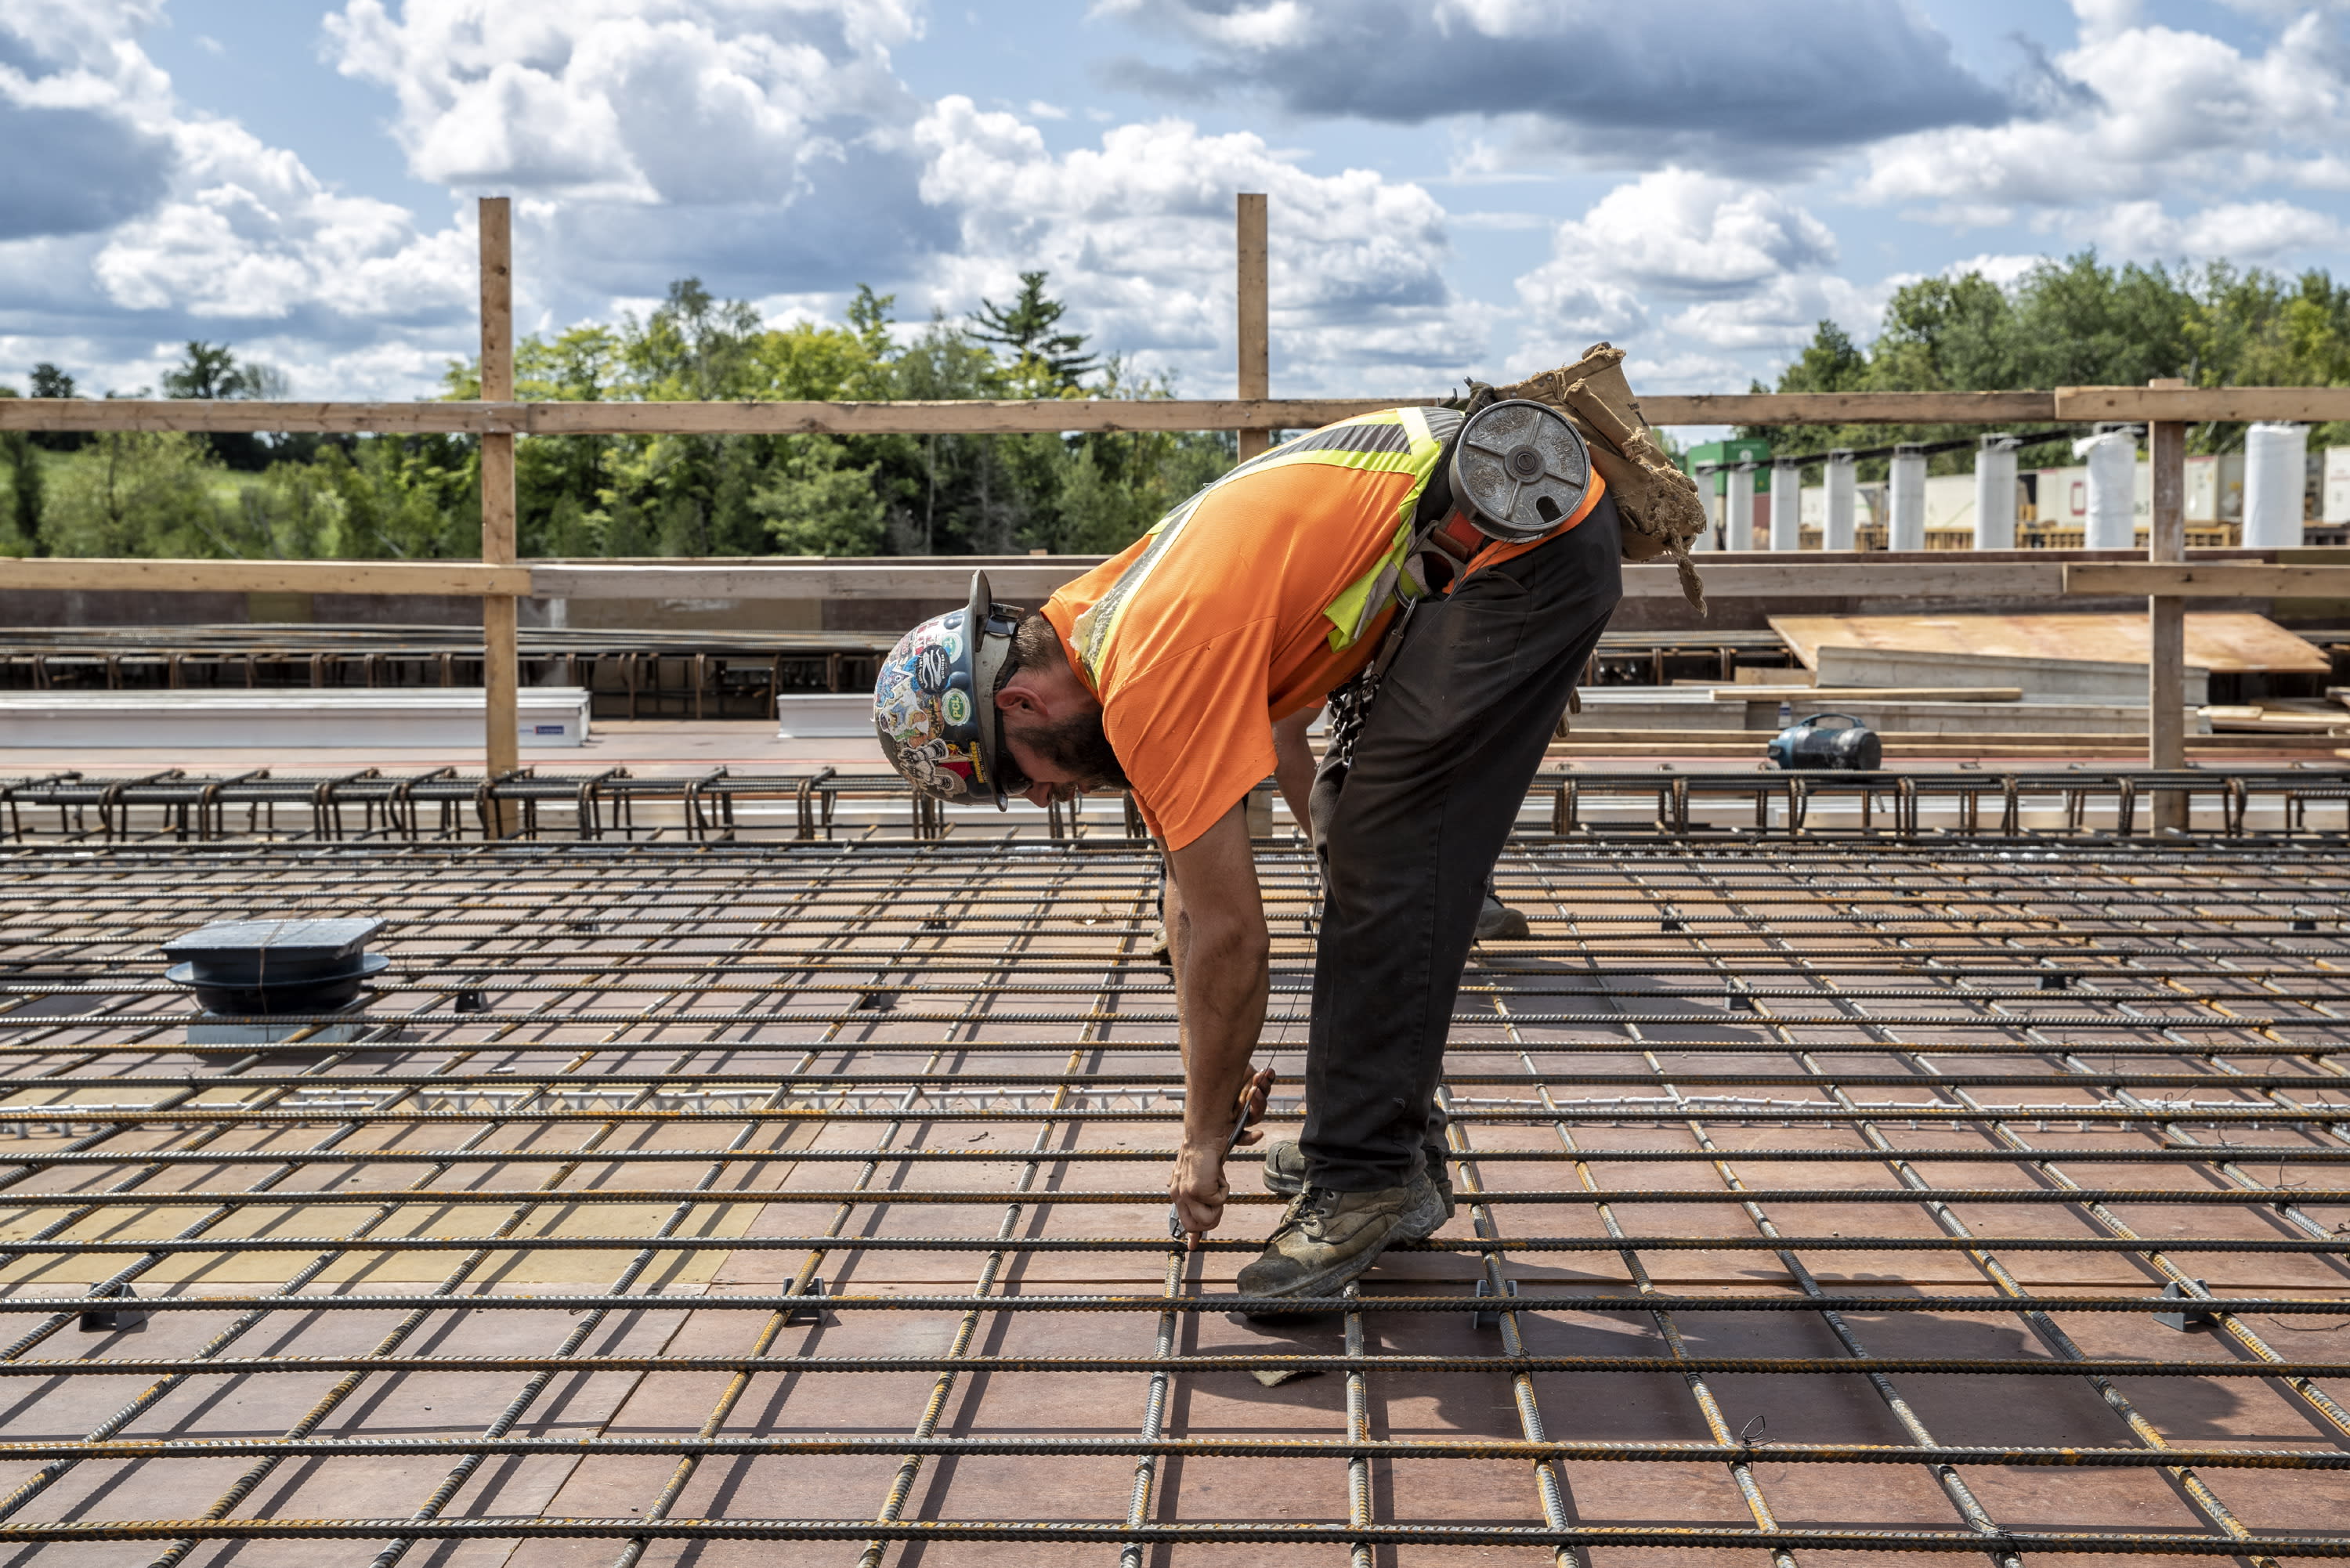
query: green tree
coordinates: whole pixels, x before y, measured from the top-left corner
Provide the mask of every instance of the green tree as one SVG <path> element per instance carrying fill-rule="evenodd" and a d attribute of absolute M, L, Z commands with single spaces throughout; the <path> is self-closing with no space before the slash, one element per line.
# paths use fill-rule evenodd
<path fill-rule="evenodd" d="M 47 497 L 41 531 L 57 555 L 92 556 L 210 556 L 239 554 L 229 545 L 225 516 L 213 496 L 213 483 L 222 465 L 203 441 L 183 432 L 101 432 L 57 478 Z"/>
<path fill-rule="evenodd" d="M 1098 357 L 1083 353 L 1086 335 L 1056 330 L 1067 306 L 1045 294 L 1046 271 L 1020 273 L 1022 289 L 1010 306 L 1000 306 L 983 297 L 981 309 L 972 314 L 969 335 L 974 341 L 1008 350 L 1016 371 L 1025 372 L 1059 389 L 1074 389 L 1099 368 Z"/>
<path fill-rule="evenodd" d="M 51 362 L 44 361 L 36 364 L 31 369 L 28 385 L 28 396 L 35 398 L 71 399 L 77 396 L 77 385 L 74 378 Z M 88 432 L 79 431 L 36 432 L 32 438 L 33 444 L 45 450 L 65 452 L 77 451 L 88 441 Z"/>
<path fill-rule="evenodd" d="M 812 437 L 793 437 L 766 481 L 751 498 L 750 506 L 761 519 L 777 554 L 806 556 L 864 556 L 879 553 L 884 541 L 888 514 L 871 468 L 845 467 L 845 454 L 839 444 Z"/>
<path fill-rule="evenodd" d="M 44 504 L 44 482 L 38 452 L 30 434 L 20 431 L 0 432 L 0 465 L 5 468 L 8 478 L 8 519 L 14 532 L 13 552 L 36 556 L 46 553 L 40 534 Z M 0 398 L 15 398 L 19 395 L 14 388 L 0 385 Z"/>
<path fill-rule="evenodd" d="M 283 373 L 267 365 L 240 362 L 229 346 L 192 339 L 185 346 L 181 363 L 161 376 L 165 397 L 177 400 L 274 400 L 285 397 L 287 384 Z M 283 458 L 309 458 L 318 444 L 316 437 L 265 436 L 245 431 L 212 431 L 207 443 L 229 468 L 256 472 Z"/>

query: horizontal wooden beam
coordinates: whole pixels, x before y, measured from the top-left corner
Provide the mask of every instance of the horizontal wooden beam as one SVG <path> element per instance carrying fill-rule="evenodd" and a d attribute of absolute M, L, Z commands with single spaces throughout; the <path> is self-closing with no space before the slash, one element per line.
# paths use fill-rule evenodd
<path fill-rule="evenodd" d="M 183 592 L 291 592 L 326 594 L 454 596 L 526 595 L 533 591 L 527 566 L 491 566 L 465 562 L 286 561 L 147 558 L 0 558 L 0 589 L 121 590 Z"/>
<path fill-rule="evenodd" d="M 2350 387 L 2281 388 L 2249 387 L 2165 389 L 2139 387 L 2060 387 L 2054 394 L 2056 418 L 2061 421 L 2141 421 L 2240 422 L 2260 421 L 2318 422 L 2350 419 Z"/>
<path fill-rule="evenodd" d="M 1717 555 L 1694 558 L 1709 599 L 1763 597 L 1778 599 L 1828 597 L 2002 598 L 2054 596 L 2063 590 L 2060 562 L 1973 562 L 1965 552 L 1948 552 L 1929 562 L 1913 556 L 1898 564 L 1857 561 L 1848 554 L 1730 559 Z M 1625 597 L 1679 597 L 1681 593 L 1677 568 L 1669 564 L 1645 563 L 1622 567 Z"/>
<path fill-rule="evenodd" d="M 159 431 L 579 435 L 717 434 L 989 434 L 1307 429 L 1376 409 L 1441 401 L 1438 397 L 1268 400 L 1055 400 L 868 402 L 536 402 L 430 401 L 384 402 L 0 399 L 0 431 Z M 1653 395 L 1641 400 L 1642 413 L 1654 425 L 1941 424 L 2014 425 L 2119 420 L 2225 421 L 2350 419 L 2350 388 L 2241 388 L 2172 390 L 2135 388 L 2067 388 L 2054 391 Z"/>
<path fill-rule="evenodd" d="M 351 403 L 208 400 L 0 399 L 0 431 L 164 431 L 335 433 L 577 435 L 716 434 L 996 434 L 1199 431 L 1250 428 L 1311 429 L 1360 412 L 1427 400 L 1055 400 L 911 402 L 516 402 L 440 401 Z"/>
<path fill-rule="evenodd" d="M 2278 566 L 2229 563 L 2171 565 L 2140 564 L 2074 564 L 2063 566 L 2063 592 L 2068 595 L 2146 596 L 2193 597 L 2350 597 L 2350 566 Z"/>
<path fill-rule="evenodd" d="M 544 562 L 494 567 L 462 562 L 178 560 L 57 557 L 0 560 L 0 588 L 277 591 L 359 594 L 500 595 L 584 599 L 869 599 L 944 601 L 964 597 L 974 565 L 988 570 L 993 592 L 1012 603 L 1035 603 L 1097 565 L 1102 556 L 1053 556 L 981 561 L 943 557 L 697 561 L 675 564 Z M 1719 598 L 1822 597 L 2014 598 L 2075 593 L 2222 592 L 2215 589 L 2145 588 L 2137 576 L 2117 579 L 2127 587 L 2066 588 L 2067 573 L 2169 571 L 2218 575 L 2224 567 L 2067 566 L 2057 561 L 1977 562 L 1956 552 L 1944 558 L 1878 563 L 1845 556 L 1806 558 L 1699 557 L 1709 597 Z M 1623 567 L 1627 597 L 1679 597 L 1681 590 L 1675 567 L 1653 562 Z M 2241 567 L 2234 570 L 2288 574 L 2299 592 L 2350 594 L 2350 567 Z M 2266 595 L 2284 587 L 2226 588 L 2229 594 Z"/>
<path fill-rule="evenodd" d="M 922 556 L 901 561 L 872 560 L 700 563 L 674 565 L 538 564 L 531 568 L 531 596 L 548 598 L 757 600 L 765 599 L 879 599 L 958 602 L 967 597 L 973 564 Z M 993 594 L 1008 603 L 1036 605 L 1104 557 L 1043 557 L 1024 565 L 984 564 Z"/>
<path fill-rule="evenodd" d="M 2053 394 L 2043 391 L 1985 392 L 1763 393 L 1640 397 L 1638 405 L 1645 419 L 1653 426 L 1883 423 L 1898 424 L 1978 423 L 1996 425 L 2045 422 L 2056 416 Z"/>

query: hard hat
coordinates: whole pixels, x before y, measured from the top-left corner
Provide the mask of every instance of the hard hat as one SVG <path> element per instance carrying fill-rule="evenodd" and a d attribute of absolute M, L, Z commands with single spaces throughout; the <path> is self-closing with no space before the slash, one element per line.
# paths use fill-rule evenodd
<path fill-rule="evenodd" d="M 887 760 L 916 790 L 950 803 L 991 797 L 1001 810 L 1005 808 L 1000 718 L 993 699 L 1011 653 L 1018 611 L 993 603 L 986 574 L 973 571 L 968 606 L 925 620 L 904 636 L 882 662 L 875 691 L 875 725 Z"/>

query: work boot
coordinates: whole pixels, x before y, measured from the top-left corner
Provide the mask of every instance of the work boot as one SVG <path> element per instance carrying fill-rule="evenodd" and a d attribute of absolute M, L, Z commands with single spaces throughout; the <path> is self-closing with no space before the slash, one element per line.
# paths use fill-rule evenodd
<path fill-rule="evenodd" d="M 1292 1200 L 1261 1256 L 1239 1272 L 1236 1289 L 1244 1296 L 1304 1297 L 1334 1294 L 1367 1270 L 1389 1243 L 1408 1236 L 1427 1236 L 1440 1223 L 1441 1201 L 1423 1168 L 1405 1186 L 1366 1192 L 1343 1192 L 1312 1187 Z"/>
<path fill-rule="evenodd" d="M 1306 1190 L 1305 1157 L 1296 1140 L 1284 1139 L 1267 1145 L 1263 1170 L 1263 1183 L 1268 1191 L 1294 1198 Z M 1449 1163 L 1441 1146 L 1431 1144 L 1422 1147 L 1423 1165 L 1440 1200 L 1441 1217 L 1423 1233 L 1399 1236 L 1400 1240 L 1422 1240 L 1453 1218 L 1454 1194 Z"/>
<path fill-rule="evenodd" d="M 1474 940 L 1479 942 L 1503 940 L 1528 940 L 1531 935 L 1529 920 L 1522 911 L 1503 904 L 1489 885 L 1485 892 L 1474 929 Z"/>

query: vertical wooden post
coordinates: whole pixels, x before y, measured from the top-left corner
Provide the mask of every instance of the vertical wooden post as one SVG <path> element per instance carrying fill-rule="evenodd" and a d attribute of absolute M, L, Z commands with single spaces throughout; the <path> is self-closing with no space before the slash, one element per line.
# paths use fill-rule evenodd
<path fill-rule="evenodd" d="M 1267 199 L 1264 193 L 1241 192 L 1237 199 L 1238 398 L 1246 400 L 1269 399 L 1269 339 Z M 1270 448 L 1270 431 L 1261 428 L 1238 431 L 1238 456 L 1243 462 Z"/>
<path fill-rule="evenodd" d="M 2184 599 L 2175 597 L 2149 597 L 2148 763 L 2155 770 L 2178 770 L 2185 766 L 2184 681 Z M 2184 472 L 2185 423 L 2158 420 L 2148 426 L 2152 499 L 2149 529 L 2149 562 L 2174 563 L 2185 561 Z M 2186 828 L 2187 796 L 2176 792 L 2156 792 L 2149 800 L 2155 828 Z M 2176 389 L 2187 385 L 2182 379 L 2158 379 L 2148 383 L 2151 388 Z"/>
<path fill-rule="evenodd" d="M 514 395 L 511 275 L 511 217 L 509 198 L 491 197 L 479 201 L 481 397 L 484 401 L 509 402 Z M 518 604 L 512 595 L 484 597 L 486 774 L 494 780 L 518 768 Z M 485 564 L 509 566 L 517 562 L 515 435 L 487 432 L 480 437 L 482 559 Z M 511 802 L 493 805 L 497 836 L 512 833 L 515 819 Z"/>

